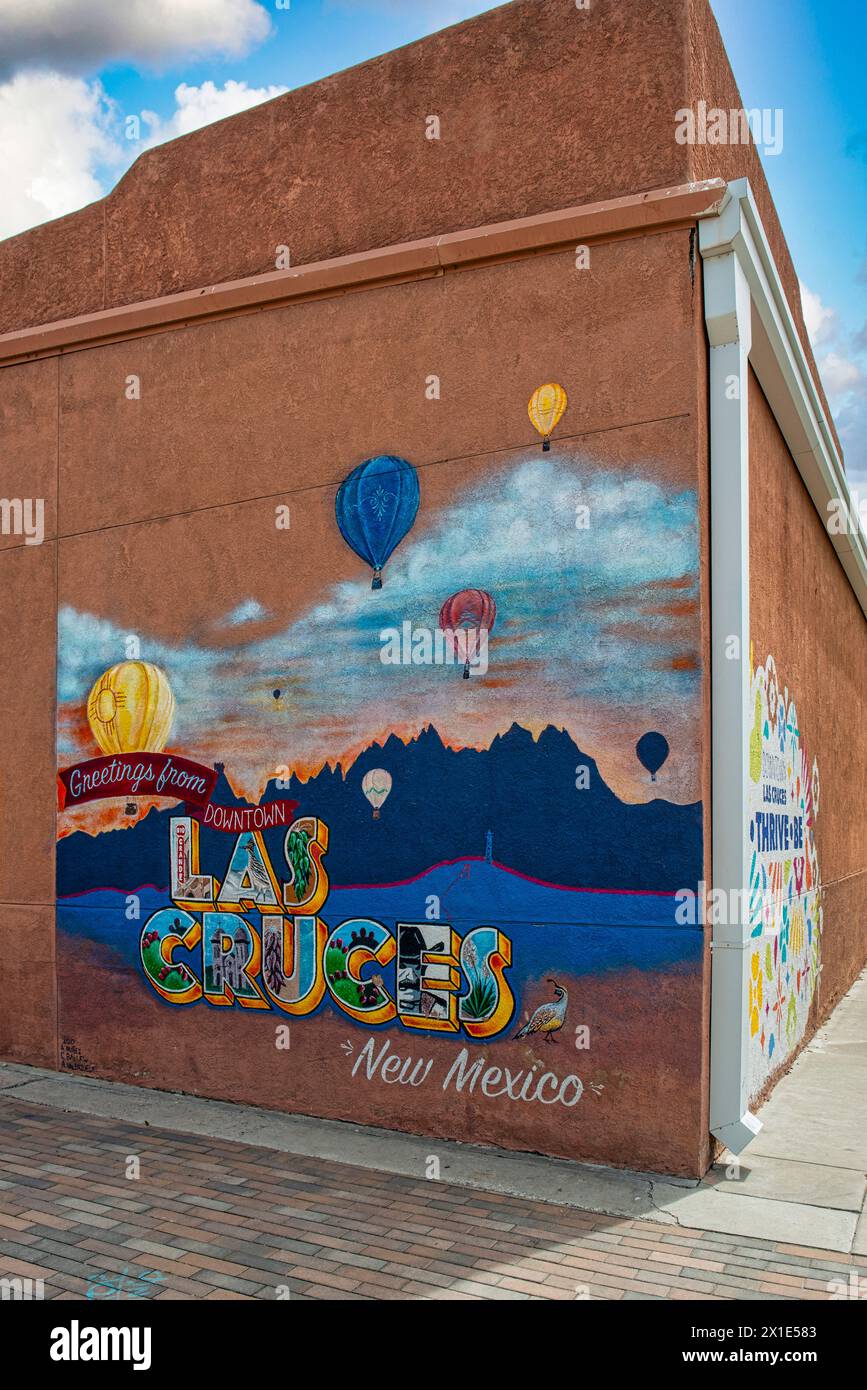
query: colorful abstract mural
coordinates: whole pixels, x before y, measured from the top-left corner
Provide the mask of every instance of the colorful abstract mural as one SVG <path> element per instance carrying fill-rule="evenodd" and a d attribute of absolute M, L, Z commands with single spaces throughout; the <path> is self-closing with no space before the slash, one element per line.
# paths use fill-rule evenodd
<path fill-rule="evenodd" d="M 819 774 L 816 759 L 810 763 L 799 725 L 794 698 L 780 683 L 774 658 L 769 655 L 763 665 L 753 668 L 750 695 L 753 723 L 750 741 L 750 802 L 748 813 L 750 860 L 750 934 L 755 943 L 751 952 L 749 980 L 750 1094 L 756 1098 L 769 1078 L 786 1062 L 803 1038 L 819 976 L 823 919 L 822 890 L 816 843 L 816 823 L 819 810 Z"/>
<path fill-rule="evenodd" d="M 292 586 L 289 613 L 276 602 L 273 567 L 248 565 L 254 549 L 241 537 L 247 587 L 219 605 L 238 566 L 213 580 L 213 611 L 165 619 L 173 638 L 143 623 L 135 585 L 122 590 L 109 613 L 67 603 L 59 617 L 60 801 L 57 869 L 64 1055 L 111 1074 L 293 1109 L 472 1137 L 486 1134 L 482 1113 L 511 1103 L 579 1112 L 608 1103 L 628 1127 L 630 1106 L 678 1089 L 677 1069 L 695 1065 L 679 1038 L 701 1007 L 702 930 L 676 921 L 676 894 L 702 879 L 698 537 L 696 492 L 672 487 L 656 466 L 614 463 L 569 446 L 504 456 L 485 477 L 466 470 L 420 479 L 409 461 L 385 453 L 356 467 L 339 489 L 309 495 L 306 525 L 319 536 L 317 582 Z M 386 1106 L 381 1090 L 397 1080 L 427 1091 L 423 1105 Z M 274 1027 L 292 1021 L 292 1071 L 274 1067 Z M 546 1146 L 577 1153 L 582 1142 L 566 1132 Z M 428 1051 L 412 1059 L 399 1050 L 414 1040 Z M 134 709 L 136 689 L 160 715 Z M 512 1142 L 533 1145 L 519 1125 Z"/>

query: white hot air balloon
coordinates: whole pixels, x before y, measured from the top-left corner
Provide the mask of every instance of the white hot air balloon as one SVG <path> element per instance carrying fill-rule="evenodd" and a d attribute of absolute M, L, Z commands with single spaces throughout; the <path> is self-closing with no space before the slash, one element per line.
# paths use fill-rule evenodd
<path fill-rule="evenodd" d="M 392 788 L 392 777 L 388 772 L 382 769 L 372 769 L 366 773 L 362 781 L 362 791 L 373 808 L 373 819 L 379 818 L 380 809 L 387 798 Z"/>

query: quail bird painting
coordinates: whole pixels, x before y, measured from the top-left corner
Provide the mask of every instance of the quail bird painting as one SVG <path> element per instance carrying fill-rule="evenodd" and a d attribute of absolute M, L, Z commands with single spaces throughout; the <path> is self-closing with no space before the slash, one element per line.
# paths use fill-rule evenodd
<path fill-rule="evenodd" d="M 568 991 L 549 978 L 548 982 L 552 984 L 555 991 L 555 1001 L 538 1006 L 531 1017 L 514 1037 L 518 1039 L 533 1034 L 543 1034 L 547 1042 L 555 1042 L 553 1035 L 563 1027 L 568 1004 Z"/>

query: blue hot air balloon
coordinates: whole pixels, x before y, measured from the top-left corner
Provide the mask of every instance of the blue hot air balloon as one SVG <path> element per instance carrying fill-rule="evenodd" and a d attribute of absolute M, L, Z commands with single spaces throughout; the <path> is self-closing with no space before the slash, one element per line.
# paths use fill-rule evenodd
<path fill-rule="evenodd" d="M 665 762 L 669 754 L 669 745 L 664 736 L 657 732 L 650 731 L 644 734 L 639 740 L 636 746 L 636 753 L 641 763 L 651 774 L 651 780 L 656 782 L 656 773 Z"/>
<path fill-rule="evenodd" d="M 406 460 L 395 456 L 376 456 L 359 465 L 342 483 L 336 496 L 336 517 L 342 535 L 352 550 L 374 570 L 372 589 L 382 588 L 382 569 L 397 546 L 411 529 L 417 514 L 420 496 L 418 479 L 415 468 Z"/>

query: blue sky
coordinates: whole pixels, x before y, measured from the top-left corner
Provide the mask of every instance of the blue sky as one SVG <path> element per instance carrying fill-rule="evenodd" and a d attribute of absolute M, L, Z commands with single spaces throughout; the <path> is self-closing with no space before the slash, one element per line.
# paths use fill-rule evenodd
<path fill-rule="evenodd" d="M 821 308 L 805 306 L 824 380 L 842 431 L 850 476 L 867 493 L 867 240 L 867 3 L 855 0 L 711 0 L 745 105 L 784 109 L 784 144 L 781 154 L 762 160 L 800 280 L 821 300 Z M 845 384 L 852 366 L 861 373 L 860 389 L 848 393 L 831 389 L 836 379 Z"/>
<path fill-rule="evenodd" d="M 782 107 L 785 113 L 785 143 L 781 155 L 764 159 L 764 167 L 801 280 L 823 294 L 853 331 L 863 327 L 867 313 L 867 175 L 867 8 L 862 0 L 827 0 L 819 5 L 808 0 L 759 0 L 747 6 L 744 0 L 713 0 L 712 4 L 746 105 Z M 746 8 L 750 13 L 749 28 L 742 23 Z"/>
<path fill-rule="evenodd" d="M 143 145 L 181 133 L 288 88 L 303 85 L 493 6 L 482 0 L 288 0 L 208 0 L 4 0 L 0 9 L 0 163 L 4 169 L 4 203 L 0 211 L 0 237 L 87 203 L 110 188 Z M 867 58 L 867 4 L 856 0 L 711 0 L 746 105 L 784 109 L 784 150 L 763 161 L 800 278 L 810 292 L 805 308 L 826 385 L 844 439 L 851 478 L 867 490 L 867 110 L 864 75 Z M 132 114 L 141 124 L 136 139 L 125 138 L 124 119 Z"/>

